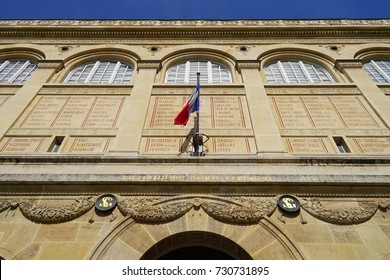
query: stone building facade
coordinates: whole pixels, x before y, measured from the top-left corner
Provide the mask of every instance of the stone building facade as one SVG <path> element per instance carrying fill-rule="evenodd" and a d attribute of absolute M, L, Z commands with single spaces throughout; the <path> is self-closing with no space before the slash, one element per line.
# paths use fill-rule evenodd
<path fill-rule="evenodd" d="M 375 20 L 181 21 L 0 21 L 0 257 L 6 259 L 144 259 L 205 257 L 243 259 L 390 259 L 390 20 Z M 172 121 L 196 86 L 196 72 L 200 72 L 200 131 L 203 136 L 203 156 L 192 156 L 193 117 L 186 126 L 175 126 Z"/>

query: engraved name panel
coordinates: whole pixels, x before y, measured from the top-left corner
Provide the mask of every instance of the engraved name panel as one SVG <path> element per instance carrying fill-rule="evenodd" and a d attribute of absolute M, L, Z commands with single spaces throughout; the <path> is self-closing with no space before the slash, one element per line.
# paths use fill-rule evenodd
<path fill-rule="evenodd" d="M 309 128 L 349 128 L 353 129 L 366 128 L 383 128 L 385 127 L 363 98 L 359 96 L 271 96 L 270 100 L 273 111 L 280 128 L 294 129 Z"/>
<path fill-rule="evenodd" d="M 117 127 L 118 121 L 126 98 L 122 96 L 39 96 L 33 103 L 26 112 L 20 119 L 16 125 L 17 127 L 30 128 L 105 128 Z"/>
<path fill-rule="evenodd" d="M 27 153 L 46 152 L 51 138 L 45 137 L 4 137 L 0 143 L 0 153 Z"/>
<path fill-rule="evenodd" d="M 200 126 L 203 128 L 228 129 L 241 128 L 251 128 L 246 100 L 244 96 L 201 96 L 201 111 Z M 145 128 L 180 128 L 180 126 L 175 126 L 173 123 L 175 117 L 179 113 L 187 99 L 187 97 L 170 96 L 152 96 L 146 123 Z M 187 128 L 193 126 L 193 118 L 191 118 L 187 125 Z"/>
<path fill-rule="evenodd" d="M 207 154 L 253 154 L 256 152 L 256 148 L 254 139 L 249 137 L 244 138 L 226 137 L 213 137 L 206 142 L 204 146 L 205 146 Z M 175 154 L 186 153 L 191 152 L 192 147 L 185 139 L 177 137 L 178 138 L 168 137 L 143 137 L 141 143 L 141 153 L 146 154 Z"/>
<path fill-rule="evenodd" d="M 106 153 L 112 143 L 112 138 L 110 137 L 70 137 L 63 149 L 62 152 L 67 153 Z"/>
<path fill-rule="evenodd" d="M 348 138 L 353 141 L 350 141 L 353 146 L 354 150 L 359 153 L 371 153 L 390 154 L 390 138 Z"/>
<path fill-rule="evenodd" d="M 290 137 L 288 138 L 283 138 L 285 144 L 287 148 L 290 153 L 302 153 L 319 154 L 336 153 L 330 142 L 328 138 L 296 137 Z"/>

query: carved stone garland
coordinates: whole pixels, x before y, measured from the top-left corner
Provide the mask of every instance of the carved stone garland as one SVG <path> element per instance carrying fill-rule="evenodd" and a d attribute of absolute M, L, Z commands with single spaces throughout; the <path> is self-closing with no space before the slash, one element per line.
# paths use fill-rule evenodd
<path fill-rule="evenodd" d="M 212 217 L 223 222 L 236 223 L 256 223 L 266 216 L 270 216 L 274 212 L 276 208 L 276 200 L 273 198 L 258 198 L 240 197 L 236 203 L 221 203 L 214 201 L 206 201 L 201 204 L 202 209 Z"/>
<path fill-rule="evenodd" d="M 253 198 L 242 197 L 231 199 L 218 200 L 206 198 L 196 198 L 192 200 L 188 198 L 178 198 L 177 200 L 163 201 L 156 197 L 133 197 L 124 200 L 118 203 L 119 210 L 125 215 L 131 217 L 135 220 L 141 222 L 167 222 L 172 221 L 182 216 L 193 208 L 197 209 L 200 207 L 208 214 L 215 219 L 226 222 L 237 223 L 256 223 L 266 215 L 270 216 L 276 208 L 276 203 L 275 199 Z"/>
<path fill-rule="evenodd" d="M 256 223 L 266 216 L 271 216 L 277 206 L 277 198 L 267 198 L 239 196 L 235 197 L 219 197 L 205 196 L 201 197 L 187 196 L 164 197 L 152 196 L 134 196 L 123 200 L 118 203 L 118 207 L 122 214 L 130 217 L 139 222 L 146 222 L 161 223 L 173 221 L 184 215 L 193 208 L 197 210 L 201 208 L 209 215 L 215 219 L 223 222 L 234 223 Z M 75 200 L 70 203 L 61 205 L 45 205 L 42 201 L 38 204 L 38 200 L 28 200 L 12 203 L 6 200 L 0 200 L 0 213 L 8 209 L 19 208 L 24 216 L 31 221 L 38 223 L 60 223 L 70 221 L 79 217 L 91 210 L 94 206 L 94 202 L 90 201 L 90 197 L 84 197 Z M 345 225 L 359 224 L 367 221 L 374 216 L 378 209 L 385 211 L 390 210 L 390 201 L 381 200 L 375 199 L 362 202 L 357 202 L 359 207 L 325 207 L 318 198 L 306 198 L 301 200 L 301 207 L 309 214 L 325 222 L 334 224 Z"/>
<path fill-rule="evenodd" d="M 4 211 L 10 207 L 11 205 L 11 203 L 5 200 L 0 200 L 0 213 Z"/>
<path fill-rule="evenodd" d="M 311 215 L 323 221 L 334 224 L 347 225 L 357 224 L 362 223 L 368 220 L 373 217 L 377 210 L 380 205 L 378 202 L 371 201 L 367 202 L 358 202 L 360 207 L 331 208 L 324 207 L 318 199 L 308 199 L 301 207 Z M 388 208 L 390 204 L 387 204 L 387 208 Z"/>
<path fill-rule="evenodd" d="M 39 223 L 44 223 L 48 224 L 59 223 L 70 221 L 79 217 L 86 213 L 94 207 L 94 202 L 90 201 L 88 196 L 88 198 L 84 198 L 76 199 L 73 203 L 57 206 L 39 205 L 36 200 L 31 200 L 23 201 L 19 203 L 19 208 L 24 216 L 28 219 L 34 222 Z"/>
<path fill-rule="evenodd" d="M 122 201 L 118 203 L 118 207 L 122 214 L 132 217 L 135 221 L 144 222 L 167 222 L 172 221 L 182 216 L 187 212 L 193 207 L 192 203 L 188 201 L 176 201 L 169 203 L 160 203 L 160 199 L 157 197 L 143 197 L 139 198 L 135 197 L 131 197 Z"/>

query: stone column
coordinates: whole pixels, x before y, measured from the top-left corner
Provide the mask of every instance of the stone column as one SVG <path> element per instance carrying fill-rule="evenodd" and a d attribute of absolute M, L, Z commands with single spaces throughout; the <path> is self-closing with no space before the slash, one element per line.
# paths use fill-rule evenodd
<path fill-rule="evenodd" d="M 2 138 L 10 128 L 24 110 L 32 101 L 36 96 L 42 87 L 52 76 L 63 68 L 63 61 L 59 60 L 43 60 L 38 62 L 38 68 L 27 80 L 14 96 L 8 100 L 0 109 L 0 114 L 2 117 L 0 124 L 0 138 Z"/>
<path fill-rule="evenodd" d="M 336 68 L 341 72 L 351 79 L 353 83 L 357 86 L 362 93 L 366 99 L 371 105 L 374 110 L 380 117 L 388 128 L 390 125 L 390 100 L 381 90 L 367 73 L 363 69 L 362 64 L 360 60 L 352 59 L 348 59 L 344 60 L 337 60 L 335 64 Z"/>
<path fill-rule="evenodd" d="M 137 69 L 138 72 L 136 77 L 136 81 L 132 90 L 127 109 L 119 127 L 113 147 L 110 152 L 131 154 L 138 155 L 141 141 L 143 128 L 147 113 L 153 87 L 155 77 L 161 66 L 161 62 L 154 60 L 142 60 L 138 62 Z"/>
<path fill-rule="evenodd" d="M 257 154 L 274 153 L 281 153 L 286 152 L 283 145 L 277 124 L 273 116 L 273 113 L 266 92 L 264 85 L 261 80 L 260 73 L 260 61 L 254 60 L 242 60 L 237 62 L 237 67 L 242 75 L 250 114 L 257 147 Z"/>

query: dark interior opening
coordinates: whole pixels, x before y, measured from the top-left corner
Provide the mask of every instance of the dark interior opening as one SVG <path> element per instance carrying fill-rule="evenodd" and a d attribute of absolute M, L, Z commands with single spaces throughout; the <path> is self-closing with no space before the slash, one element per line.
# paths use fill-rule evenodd
<path fill-rule="evenodd" d="M 234 260 L 235 258 L 221 251 L 214 249 L 206 247 L 200 246 L 188 246 L 190 247 L 185 247 L 174 250 L 160 257 L 159 259 L 164 260 Z"/>

